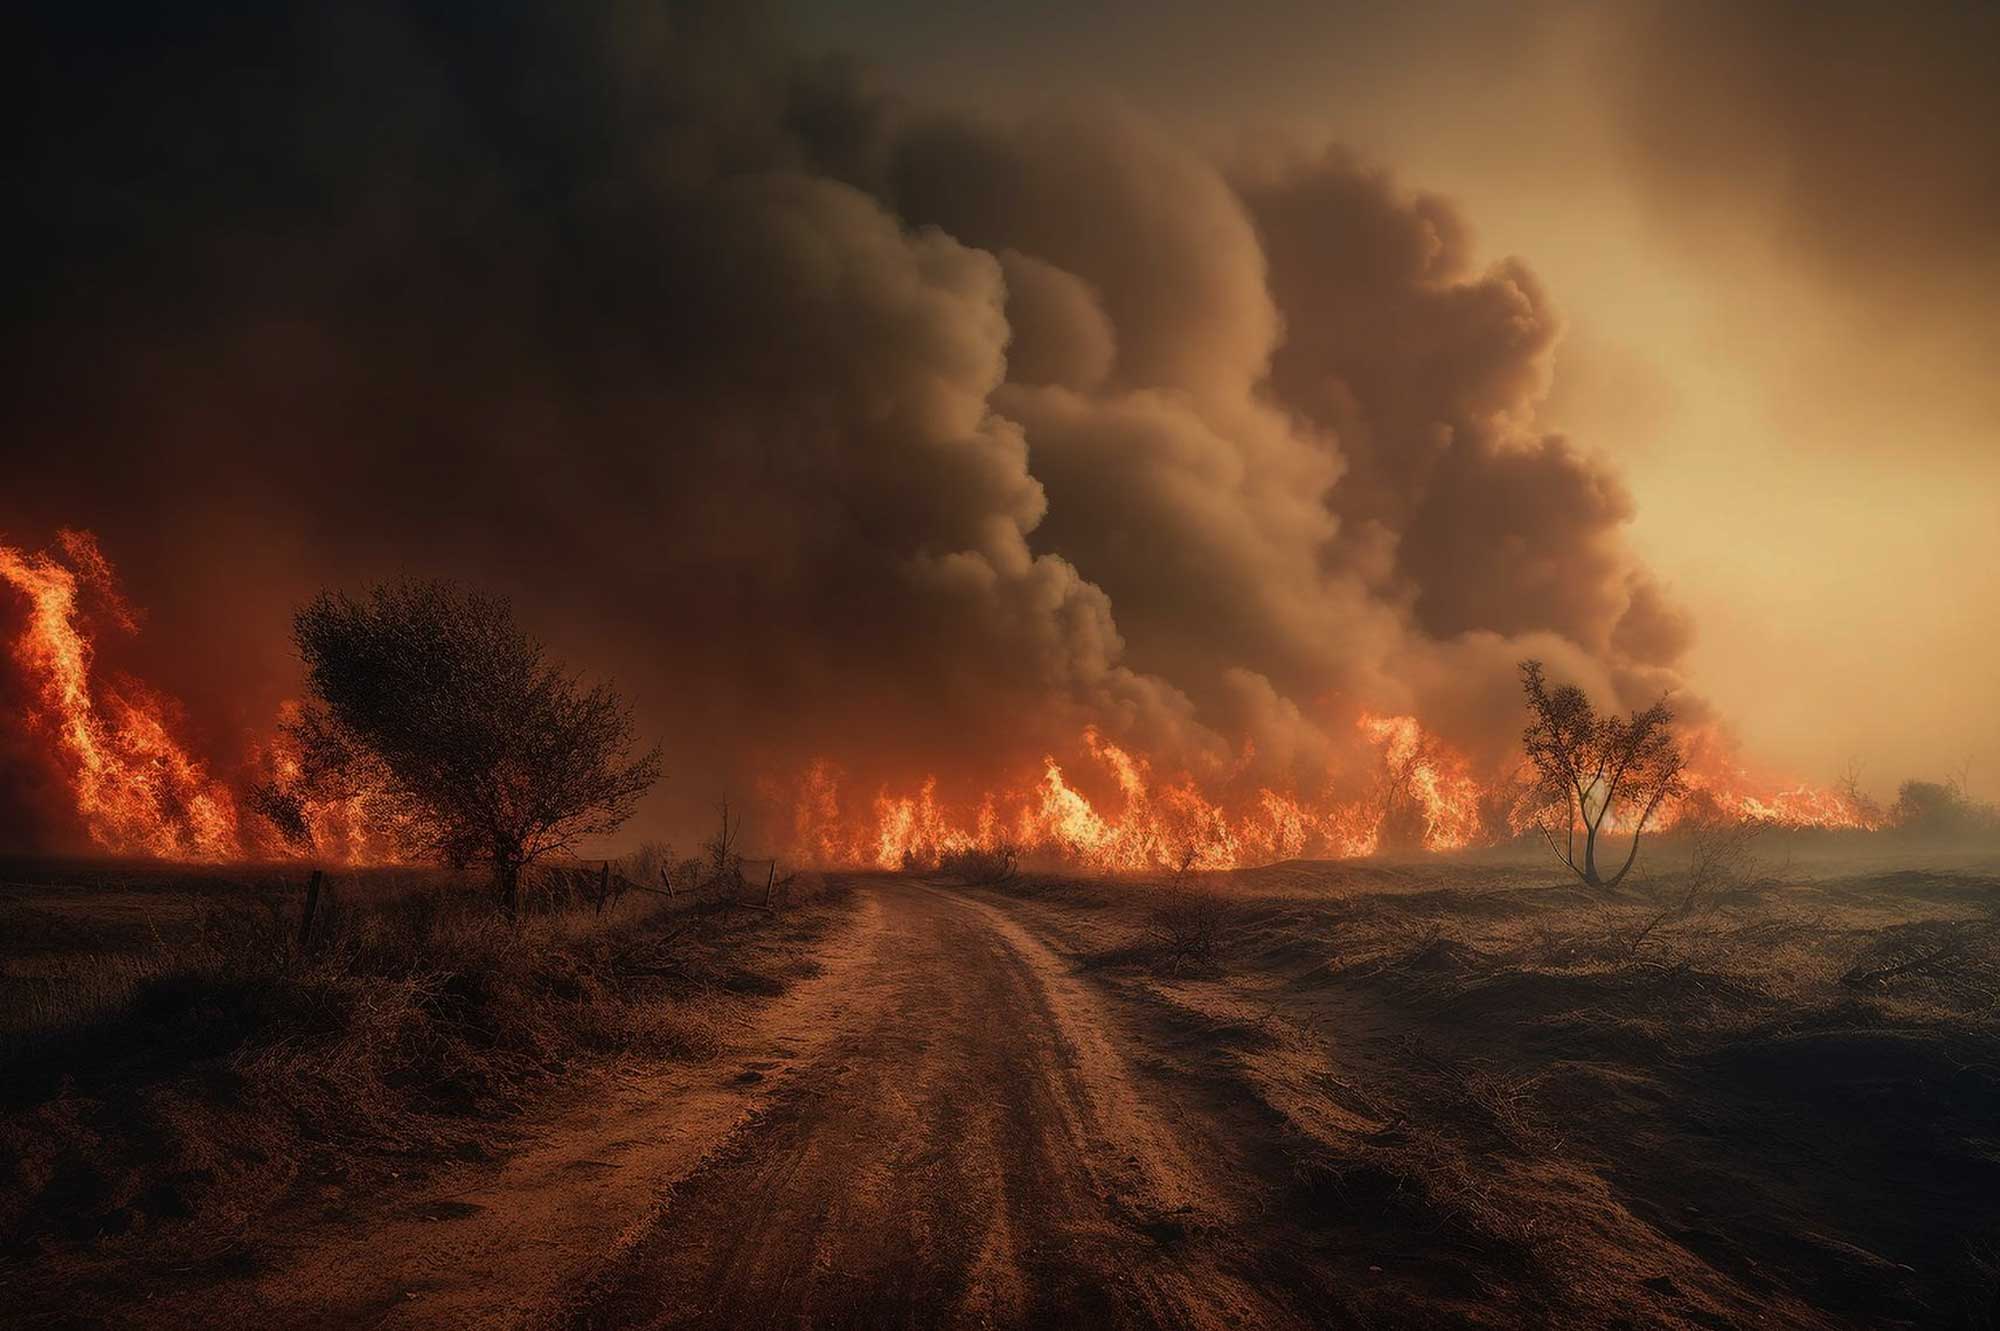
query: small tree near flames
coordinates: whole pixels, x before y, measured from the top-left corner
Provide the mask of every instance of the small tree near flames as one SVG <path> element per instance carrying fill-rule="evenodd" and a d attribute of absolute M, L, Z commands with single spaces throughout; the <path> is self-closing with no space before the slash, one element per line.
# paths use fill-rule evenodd
<path fill-rule="evenodd" d="M 601 684 L 588 687 L 547 659 L 543 646 L 516 627 L 508 603 L 445 583 L 405 581 L 375 588 L 364 600 L 325 593 L 295 615 L 294 638 L 307 669 L 308 703 L 285 729 L 297 748 L 299 770 L 295 781 L 259 792 L 259 806 L 293 840 L 310 839 L 309 809 L 315 801 L 364 799 L 398 809 L 413 853 L 455 866 L 489 864 L 500 903 L 510 916 L 518 909 L 520 871 L 535 860 L 621 826 L 660 773 L 657 748 L 636 753 L 630 713 L 616 693 Z"/>
<path fill-rule="evenodd" d="M 1590 888 L 1615 889 L 1633 867 L 1641 834 L 1664 802 L 1686 792 L 1684 755 L 1672 729 L 1673 713 L 1665 697 L 1628 717 L 1598 713 L 1580 688 L 1569 684 L 1550 689 L 1539 661 L 1527 660 L 1518 667 L 1531 717 L 1522 739 L 1537 778 L 1528 796 L 1536 825 L 1558 858 Z M 1597 863 L 1598 835 L 1607 830 L 1628 833 L 1632 840 L 1622 865 L 1607 882 Z"/>

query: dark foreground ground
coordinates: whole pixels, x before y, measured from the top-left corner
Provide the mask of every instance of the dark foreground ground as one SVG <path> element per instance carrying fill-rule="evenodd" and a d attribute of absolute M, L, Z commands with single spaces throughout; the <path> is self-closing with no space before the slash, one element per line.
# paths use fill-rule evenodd
<path fill-rule="evenodd" d="M 1850 863 L 1707 872 L 1692 899 L 1663 853 L 1651 884 L 1607 902 L 1520 864 L 1283 865 L 1182 887 L 1025 876 L 997 885 L 864 875 L 778 916 L 722 912 L 700 930 L 668 913 L 627 921 L 602 973 L 635 1006 L 672 1012 L 672 1038 L 618 1038 L 517 1089 L 517 1111 L 387 1150 L 346 1119 L 346 1140 L 262 1140 L 265 1155 L 297 1162 L 251 1202 L 218 1186 L 171 1215 L 148 1212 L 144 1191 L 95 1215 L 46 1184 L 63 1162 L 13 1168 L 16 1234 L 0 1276 L 9 1316 L 23 1325 L 716 1327 L 803 1326 L 1992 1326 L 2000 1280 L 2000 865 L 1961 855 L 1919 870 Z M 238 1047 L 196 1069 L 129 1071 L 10 1103 L 6 1144 L 45 1144 L 51 1105 L 109 1135 L 114 1090 L 202 1100 L 187 1078 L 226 1076 L 256 1060 Z M 449 1123 L 451 1109 L 404 1099 L 393 1123 Z M 16 893 L 0 909 L 50 911 Z"/>

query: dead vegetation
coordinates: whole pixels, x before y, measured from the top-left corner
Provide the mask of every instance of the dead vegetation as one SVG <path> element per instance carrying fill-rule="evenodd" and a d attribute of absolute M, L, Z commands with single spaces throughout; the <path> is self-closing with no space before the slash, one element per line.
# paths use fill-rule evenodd
<path fill-rule="evenodd" d="M 1990 1126 L 2000 1119 L 2000 882 L 1989 859 L 1958 870 L 1862 873 L 1794 864 L 1752 828 L 1718 822 L 1664 836 L 1646 867 L 1610 894 L 1508 864 L 1298 865 L 1205 878 L 1204 935 L 1223 940 L 1204 967 L 1164 964 L 1158 921 L 1179 908 L 1178 883 L 1118 883 L 1126 900 L 1079 911 L 1073 894 L 1049 888 L 1029 900 L 1096 974 L 1163 1016 L 1192 1095 L 1225 1074 L 1264 1104 L 1281 1127 L 1265 1146 L 1290 1180 L 1288 1217 L 1328 1235 L 1323 1262 L 1370 1252 L 1351 1311 L 1357 1320 L 1568 1326 L 1637 1325 L 1992 1326 L 2000 1164 Z M 1226 1034 L 1248 1020 L 1256 1038 Z"/>
<path fill-rule="evenodd" d="M 937 868 L 939 873 L 968 885 L 998 885 L 1012 882 L 1020 870 L 1020 849 L 1012 843 L 1003 841 L 991 847 L 973 846 L 941 853 Z"/>
<path fill-rule="evenodd" d="M 1159 964 L 1170 970 L 1209 966 L 1214 964 L 1228 917 L 1226 902 L 1216 891 L 1195 883 L 1177 881 L 1162 887 L 1149 906 L 1146 927 Z"/>
<path fill-rule="evenodd" d="M 1172 875 L 1152 893 L 1146 912 L 1146 934 L 1154 953 L 1155 964 L 1168 970 L 1213 966 L 1230 916 L 1222 895 L 1190 874 L 1200 848 L 1191 842 L 1181 855 Z"/>
<path fill-rule="evenodd" d="M 507 1122 L 543 1093 L 618 1054 L 699 1060 L 719 1049 L 730 1004 L 742 996 L 775 993 L 810 966 L 804 949 L 825 913 L 785 916 L 733 910 L 718 902 L 637 893 L 599 908 L 551 876 L 524 893 L 526 914 L 510 924 L 477 879 L 387 890 L 364 874 L 330 881 L 311 929 L 301 931 L 301 885 L 239 884 L 234 891 L 151 882 L 138 914 L 154 923 L 120 932 L 115 917 L 128 903 L 106 888 L 103 928 L 90 933 L 92 887 L 59 885 L 33 895 L 14 889 L 0 901 L 7 917 L 4 1055 L 9 1073 L 0 1089 L 0 1246 L 17 1256 L 82 1242 L 161 1243 L 182 1252 L 228 1245 L 247 1219 L 283 1202 L 315 1174 L 359 1175 L 420 1168 L 424 1160 L 481 1157 L 505 1143 Z M 575 878 L 605 882 L 610 866 L 575 867 Z"/>

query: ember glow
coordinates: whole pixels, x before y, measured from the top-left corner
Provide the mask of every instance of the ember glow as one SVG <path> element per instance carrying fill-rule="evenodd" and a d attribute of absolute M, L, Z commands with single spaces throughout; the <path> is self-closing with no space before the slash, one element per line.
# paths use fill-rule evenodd
<path fill-rule="evenodd" d="M 1296 858 L 1359 858 L 1386 852 L 1443 852 L 1494 844 L 1529 830 L 1518 815 L 1519 759 L 1478 777 L 1465 757 L 1410 716 L 1360 712 L 1352 723 L 1367 756 L 1364 770 L 1312 792 L 1276 789 L 1227 776 L 1210 792 L 1189 773 L 1161 774 L 1150 760 L 1086 727 L 1077 746 L 1107 794 L 1093 800 L 1051 755 L 1032 778 L 957 805 L 940 798 L 938 778 L 928 775 L 857 800 L 844 790 L 837 759 L 816 760 L 785 792 L 767 788 L 766 800 L 791 802 L 787 852 L 806 862 L 891 869 L 933 866 L 952 852 L 1013 846 L 1037 860 L 1107 874 L 1180 868 L 1226 869 Z M 197 861 L 300 855 L 345 864 L 392 864 L 405 858 L 395 802 L 367 791 L 303 808 L 310 843 L 288 847 L 264 822 L 238 809 L 246 802 L 176 735 L 173 704 L 137 679 L 103 677 L 94 660 L 93 621 L 123 633 L 139 631 L 119 593 L 114 571 L 90 533 L 64 530 L 54 550 L 30 554 L 0 544 L 0 578 L 25 600 L 26 611 L 10 649 L 36 700 L 26 722 L 48 737 L 89 843 L 109 853 Z M 1732 763 L 1726 737 L 1710 727 L 1695 735 L 1691 795 L 1663 811 L 1658 827 L 1714 816 L 1794 828 L 1877 829 L 1883 813 L 1855 795 L 1809 785 L 1761 783 Z M 298 758 L 277 726 L 224 765 L 244 780 L 285 786 L 298 776 Z"/>
<path fill-rule="evenodd" d="M 93 592 L 106 608 L 105 618 L 119 631 L 136 632 L 135 621 L 118 597 L 109 566 L 90 533 L 63 530 L 55 552 L 27 553 L 0 543 L 0 581 L 27 600 L 26 617 L 10 651 L 30 683 L 30 707 L 22 721 L 47 739 L 50 752 L 67 777 L 77 818 L 94 845 L 114 854 L 188 860 L 230 859 L 241 854 L 233 794 L 175 737 L 171 710 L 163 699 L 136 680 L 103 680 L 95 669 L 95 650 L 79 599 Z"/>
<path fill-rule="evenodd" d="M 1688 819 L 1715 819 L 1753 822 L 1782 827 L 1877 831 L 1889 825 L 1887 812 L 1848 783 L 1845 787 L 1823 787 L 1793 780 L 1761 778 L 1742 765 L 1730 737 L 1711 726 L 1697 730 L 1690 738 L 1689 794 L 1665 812 L 1663 827 Z"/>
<path fill-rule="evenodd" d="M 96 659 L 95 635 L 103 631 L 136 634 L 140 625 L 118 591 L 115 572 L 91 533 L 64 529 L 52 550 L 30 554 L 0 543 L 0 581 L 26 604 L 8 651 L 26 686 L 21 724 L 46 741 L 42 748 L 69 794 L 75 822 L 90 846 L 105 853 L 170 860 L 215 862 L 308 854 L 324 862 L 351 864 L 393 863 L 403 859 L 399 814 L 389 802 L 364 791 L 339 802 L 314 802 L 301 810 L 311 836 L 308 845 L 288 845 L 271 826 L 244 812 L 243 791 L 213 773 L 221 767 L 239 773 L 241 781 L 285 782 L 297 774 L 297 759 L 282 731 L 252 743 L 248 751 L 213 765 L 192 753 L 178 730 L 176 705 L 143 681 L 102 671 Z M 0 629 L 12 629 L 13 616 L 0 610 Z"/>
<path fill-rule="evenodd" d="M 5 627 L 32 727 L 0 733 L 0 835 L 20 849 L 87 843 L 181 854 L 272 853 L 249 791 L 293 770 L 273 718 L 301 690 L 284 625 L 311 598 L 409 574 L 501 595 L 571 669 L 614 683 L 667 766 L 623 834 L 692 848 L 729 795 L 769 841 L 823 862 L 884 863 L 1004 838 L 1108 868 L 1155 865 L 1198 842 L 1201 862 L 1471 848 L 1511 834 L 1517 662 L 1533 658 L 1621 715 L 1668 695 L 1687 736 L 1713 733 L 1684 812 L 1865 829 L 1884 816 L 1830 777 L 1855 761 L 1887 807 L 1901 779 L 1994 768 L 1991 376 L 1957 371 L 1989 343 L 1992 227 L 1951 164 L 1990 161 L 1990 78 L 1942 18 L 1919 26 L 1961 82 L 1889 77 L 1876 89 L 1816 76 L 1821 25 L 1730 18 L 1744 64 L 1714 59 L 1702 25 L 1656 43 L 1653 19 L 1431 24 L 1383 6 L 1201 10 L 1257 73 L 1238 100 L 1183 73 L 1221 68 L 1174 22 L 1086 23 L 1036 43 L 1010 13 L 981 47 L 870 69 L 871 18 L 845 10 L 822 32 L 787 7 L 581 3 L 363 22 L 331 4 L 269 30 L 192 8 L 127 34 L 57 11 L 33 75 L 48 106 L 19 195 L 34 238 L 13 316 L 30 363 L 9 425 L 36 469 L 0 494 L 10 556 Z M 393 859 L 380 799 L 309 811 L 317 854 Z M 84 521 L 152 602 L 137 638 L 97 596 L 96 559 L 52 535 Z M 1506 114 L 1464 115 L 1465 70 L 1508 70 Z M 1792 117 L 1831 88 L 1867 107 L 1824 122 L 1881 131 L 1819 135 Z M 1405 72 L 1438 94 L 1377 102 L 1379 70 Z M 1851 190 L 1854 154 L 1918 191 Z M 1723 80 L 1680 115 L 1686 68 Z M 84 796 L 50 814 L 50 769 Z"/>
<path fill-rule="evenodd" d="M 1045 759 L 1039 781 L 985 794 L 961 808 L 940 801 L 936 777 L 924 777 L 909 794 L 881 791 L 845 816 L 837 765 L 825 760 L 814 763 L 795 786 L 792 853 L 823 866 L 862 864 L 885 869 L 933 867 L 952 853 L 1012 847 L 1030 859 L 1103 873 L 1140 873 L 1164 869 L 1229 869 L 1298 858 L 1361 858 L 1385 852 L 1446 852 L 1501 843 L 1532 831 L 1522 811 L 1519 759 L 1482 782 L 1463 757 L 1425 730 L 1415 717 L 1362 714 L 1354 724 L 1372 748 L 1373 761 L 1359 794 L 1305 796 L 1260 786 L 1241 798 L 1206 794 L 1190 775 L 1161 780 L 1145 760 L 1087 729 L 1080 742 L 1115 794 L 1097 803 L 1074 786 L 1054 756 Z M 1881 812 L 1851 794 L 1801 785 L 1776 790 L 1757 785 L 1745 771 L 1716 766 L 1691 776 L 1691 794 L 1662 811 L 1655 825 L 1663 831 L 1690 821 L 1720 819 L 1786 828 L 1878 830 L 1885 823 Z"/>

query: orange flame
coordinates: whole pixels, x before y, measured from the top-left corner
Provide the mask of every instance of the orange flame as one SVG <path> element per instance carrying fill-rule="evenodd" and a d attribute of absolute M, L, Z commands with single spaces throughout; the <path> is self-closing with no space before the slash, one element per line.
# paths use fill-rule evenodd
<path fill-rule="evenodd" d="M 1262 786 L 1227 805 L 1203 792 L 1191 775 L 1159 781 L 1147 761 L 1087 728 L 1080 745 L 1116 788 L 1116 803 L 1095 803 L 1073 784 L 1055 757 L 1045 758 L 1040 779 L 1024 790 L 988 792 L 962 817 L 940 802 L 936 777 L 926 777 L 913 795 L 877 794 L 868 815 L 849 825 L 841 819 L 837 769 L 824 759 L 811 764 L 796 800 L 794 853 L 820 863 L 864 863 L 887 869 L 934 866 L 947 854 L 1009 845 L 1027 854 L 1109 874 L 1167 868 L 1225 869 L 1300 857 L 1357 858 L 1392 849 L 1444 852 L 1503 841 L 1522 832 L 1509 819 L 1521 788 L 1512 780 L 1479 781 L 1464 758 L 1408 716 L 1361 713 L 1355 725 L 1375 758 L 1372 786 L 1357 796 L 1315 798 Z M 1719 746 L 1698 735 L 1691 793 L 1660 814 L 1657 829 L 1709 815 L 1797 828 L 1877 828 L 1885 824 L 1879 812 L 1856 795 L 1801 785 L 1773 791 L 1758 788 L 1746 774 L 1713 758 Z"/>
<path fill-rule="evenodd" d="M 1044 759 L 1040 779 L 1024 790 L 988 792 L 962 817 L 940 803 L 936 777 L 926 777 L 913 795 L 877 794 L 868 816 L 849 826 L 840 819 L 837 769 L 823 759 L 808 767 L 794 802 L 794 852 L 822 863 L 859 862 L 886 868 L 934 864 L 948 854 L 1009 844 L 1035 854 L 1104 872 L 1133 872 L 1159 867 L 1221 869 L 1312 854 L 1334 857 L 1366 856 L 1391 843 L 1429 850 L 1456 850 L 1482 838 L 1484 788 L 1470 776 L 1462 759 L 1426 733 L 1413 718 L 1362 715 L 1358 723 L 1380 766 L 1374 789 L 1357 799 L 1307 798 L 1263 786 L 1233 810 L 1204 792 L 1191 775 L 1158 780 L 1150 763 L 1087 727 L 1080 745 L 1116 787 L 1117 806 L 1101 808 L 1073 784 L 1053 755 Z"/>
<path fill-rule="evenodd" d="M 1736 761 L 1728 738 L 1713 727 L 1703 727 L 1686 736 L 1689 792 L 1661 819 L 1664 827 L 1692 820 L 1750 821 L 1791 829 L 1813 828 L 1876 831 L 1891 823 L 1885 811 L 1857 790 L 1851 779 L 1840 788 L 1815 787 L 1804 783 L 1760 780 Z"/>
<path fill-rule="evenodd" d="M 302 855 L 355 867 L 402 864 L 417 858 L 412 848 L 419 844 L 412 815 L 391 793 L 366 786 L 341 796 L 320 796 L 301 800 L 296 810 L 306 833 L 304 844 L 278 843 L 277 853 L 281 858 Z M 294 699 L 279 704 L 279 728 L 267 743 L 251 745 L 249 767 L 263 786 L 279 791 L 296 791 L 304 768 L 297 745 L 285 727 L 299 716 L 300 704 Z"/>
<path fill-rule="evenodd" d="M 223 861 L 254 855 L 281 859 L 308 853 L 318 859 L 351 864 L 393 863 L 407 858 L 402 818 L 380 798 L 363 793 L 338 801 L 314 801 L 300 811 L 311 834 L 310 847 L 291 846 L 258 822 L 240 821 L 237 797 L 176 735 L 172 702 L 136 680 L 102 678 L 89 622 L 99 617 L 121 632 L 137 632 L 136 620 L 119 595 L 114 571 L 89 532 L 60 531 L 55 551 L 31 554 L 0 544 L 0 582 L 25 596 L 28 611 L 11 653 L 29 683 L 24 723 L 50 738 L 49 754 L 63 774 L 78 821 L 93 845 L 113 854 L 186 861 Z M 253 745 L 245 769 L 283 784 L 298 774 L 300 763 L 282 729 L 265 745 Z M 98 614 L 86 616 L 84 593 Z"/>
<path fill-rule="evenodd" d="M 1447 851 L 1499 841 L 1520 831 L 1510 820 L 1511 783 L 1476 779 L 1464 758 L 1408 716 L 1361 713 L 1356 727 L 1372 758 L 1372 779 L 1343 795 L 1245 787 L 1232 775 L 1223 794 L 1207 794 L 1191 774 L 1157 777 L 1149 761 L 1087 727 L 1080 746 L 1115 791 L 1115 802 L 1094 803 L 1049 755 L 1036 779 L 953 808 L 940 799 L 936 777 L 926 777 L 907 795 L 881 790 L 858 818 L 842 814 L 837 767 L 823 759 L 808 766 L 792 795 L 792 853 L 820 864 L 933 865 L 946 855 L 1008 844 L 1032 854 L 1107 873 L 1186 867 L 1220 869 L 1306 856 L 1351 859 L 1390 849 Z M 198 861 L 301 853 L 254 823 L 239 824 L 236 798 L 177 737 L 169 701 L 134 680 L 99 678 L 81 599 L 88 590 L 95 611 L 121 631 L 137 631 L 133 617 L 118 596 L 112 569 L 88 532 L 63 531 L 54 551 L 30 555 L 0 544 L 0 581 L 25 597 L 28 613 L 11 653 L 30 685 L 25 722 L 49 736 L 81 825 L 94 844 L 113 853 Z M 1661 812 L 1658 827 L 1715 817 L 1796 827 L 1880 829 L 1889 818 L 1856 790 L 1758 782 L 1735 763 L 1721 734 L 1707 728 L 1688 735 L 1690 793 Z M 358 865 L 409 859 L 406 816 L 379 793 L 364 791 L 301 808 L 315 857 Z M 252 748 L 245 770 L 283 789 L 296 783 L 299 758 L 282 726 L 268 742 Z"/>
<path fill-rule="evenodd" d="M 136 625 L 115 594 L 110 568 L 90 534 L 65 530 L 58 535 L 61 557 L 0 546 L 0 579 L 28 598 L 28 619 L 12 653 L 35 686 L 25 722 L 50 736 L 85 831 L 97 846 L 112 853 L 199 860 L 229 859 L 241 855 L 234 798 L 175 738 L 166 701 L 134 681 L 104 682 L 93 678 L 95 647 L 83 624 L 78 592 L 87 587 L 99 591 L 116 626 L 132 632 Z"/>

